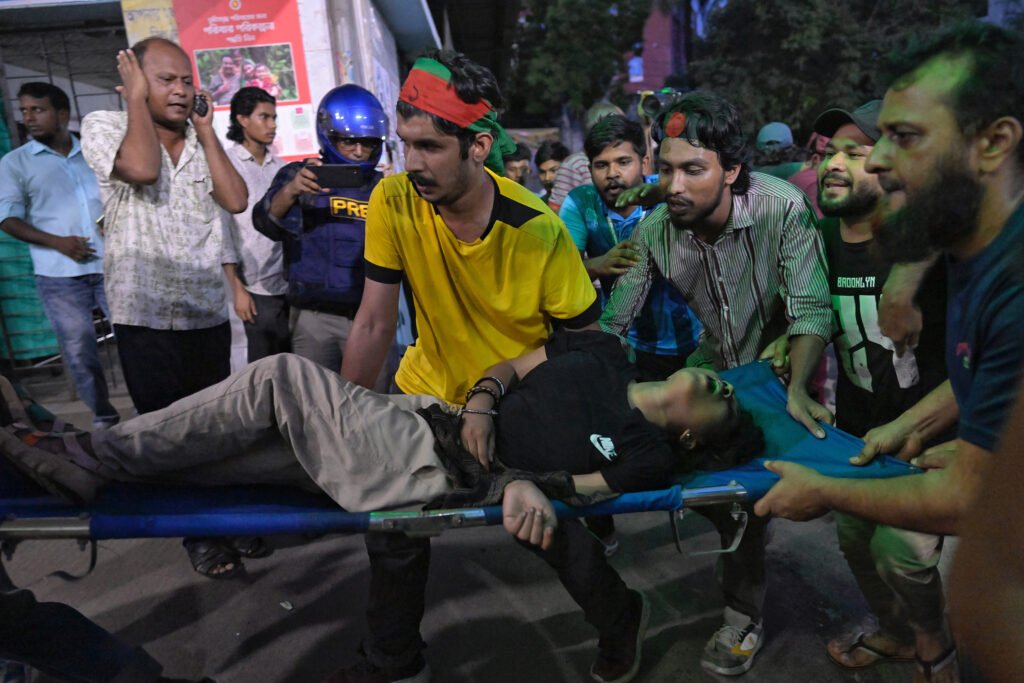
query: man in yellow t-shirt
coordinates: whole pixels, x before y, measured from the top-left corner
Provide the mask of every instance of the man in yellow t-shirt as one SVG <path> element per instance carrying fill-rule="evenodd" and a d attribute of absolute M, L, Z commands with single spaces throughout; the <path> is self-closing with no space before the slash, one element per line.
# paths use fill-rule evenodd
<path fill-rule="evenodd" d="M 488 219 L 459 236 L 446 223 L 447 206 L 432 204 L 419 195 L 411 173 L 387 177 L 369 201 L 365 251 L 367 286 L 395 289 L 404 278 L 409 284 L 415 318 L 417 340 L 406 353 L 395 377 L 403 393 L 433 395 L 460 405 L 473 382 L 491 365 L 545 344 L 555 320 L 569 327 L 581 327 L 594 321 L 595 291 L 584 270 L 569 257 L 577 255 L 567 230 L 535 194 L 516 183 L 482 168 L 475 193 L 492 205 Z M 417 117 L 430 128 L 434 128 L 427 117 Z"/>
<path fill-rule="evenodd" d="M 467 390 L 479 384 L 498 401 L 505 387 L 480 377 L 494 364 L 544 345 L 556 324 L 572 329 L 592 326 L 599 316 L 598 299 L 564 224 L 533 193 L 500 175 L 502 157 L 515 147 L 496 119 L 502 96 L 492 73 L 457 53 L 444 51 L 418 60 L 402 88 L 397 107 L 397 131 L 405 146 L 406 173 L 382 180 L 371 196 L 366 225 L 366 285 L 343 357 L 342 376 L 360 385 L 371 386 L 381 367 L 396 329 L 400 282 L 411 297 L 416 340 L 400 363 L 395 380 L 403 393 L 436 395 L 451 403 L 465 404 Z M 429 541 L 397 534 L 369 533 L 365 536 L 372 570 L 367 615 L 369 633 L 362 646 L 367 660 L 328 679 L 332 683 L 363 681 L 426 683 L 430 677 L 419 632 L 429 560 Z M 591 673 L 598 680 L 629 680 L 636 672 L 647 609 L 642 595 L 629 590 L 605 560 L 603 546 L 574 519 L 559 523 L 551 548 L 538 553 L 552 565 L 601 636 L 598 656 Z M 477 411 L 473 418 L 486 420 L 491 411 Z"/>

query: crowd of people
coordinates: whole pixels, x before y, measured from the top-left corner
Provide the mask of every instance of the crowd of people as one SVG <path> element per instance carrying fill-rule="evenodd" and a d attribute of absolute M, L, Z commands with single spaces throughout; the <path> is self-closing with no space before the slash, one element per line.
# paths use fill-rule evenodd
<path fill-rule="evenodd" d="M 638 675 L 650 605 L 607 562 L 616 542 L 611 518 L 556 519 L 551 499 L 584 505 L 626 492 L 663 488 L 686 470 L 734 467 L 764 451 L 762 431 L 717 373 L 766 358 L 786 387 L 787 413 L 818 439 L 830 423 L 865 440 L 853 466 L 890 453 L 911 460 L 925 472 L 895 479 L 833 480 L 792 462 L 768 462 L 780 481 L 748 510 L 750 521 L 734 551 L 720 555 L 716 573 L 723 603 L 721 626 L 708 638 L 699 665 L 727 677 L 749 672 L 764 644 L 765 556 L 770 518 L 812 519 L 834 509 L 840 548 L 879 625 L 873 633 L 851 632 L 828 643 L 829 658 L 851 671 L 885 660 L 917 661 L 915 682 L 976 680 L 974 652 L 988 671 L 1004 671 L 980 628 L 949 621 L 938 563 L 945 535 L 985 528 L 967 521 L 994 458 L 1012 458 L 1005 430 L 1024 367 L 1024 119 L 1019 34 L 973 22 L 946 31 L 906 52 L 883 99 L 821 111 L 804 149 L 781 121 L 764 125 L 752 145 L 737 107 L 713 91 L 684 92 L 650 120 L 637 121 L 606 101 L 588 109 L 581 152 L 547 140 L 533 153 L 498 123 L 503 98 L 492 72 L 453 51 L 433 51 L 414 62 L 393 110 L 406 170 L 387 177 L 378 170 L 392 111 L 367 90 L 351 83 L 328 91 L 316 112 L 320 157 L 285 165 L 270 149 L 276 130 L 275 92 L 255 82 L 240 84 L 228 99 L 204 90 L 198 97 L 231 107 L 227 148 L 213 132 L 212 112 L 197 113 L 191 63 L 178 44 L 151 37 L 117 54 L 125 112 L 93 112 L 83 119 L 80 141 L 68 132 L 68 96 L 49 84 L 27 83 L 17 95 L 32 142 L 0 160 L 0 228 L 30 244 L 41 297 L 81 395 L 95 416 L 93 432 L 72 430 L 26 412 L 16 397 L 0 407 L 0 449 L 14 466 L 56 495 L 87 503 L 110 481 L 202 485 L 279 483 L 325 493 L 347 510 L 502 504 L 505 531 L 549 564 L 600 638 L 589 676 L 600 683 L 625 683 Z M 427 683 L 431 677 L 421 632 L 430 539 L 372 531 L 364 536 L 371 575 L 362 658 L 327 681 Z M 117 640 L 68 606 L 37 604 L 30 593 L 10 587 L 0 593 L 0 607 L 19 618 L 0 621 L 0 654 L 73 680 L 167 680 L 149 655 Z M 270 552 L 261 538 L 185 538 L 195 571 L 220 580 L 237 575 L 244 559 Z M 122 421 L 110 403 L 90 329 L 95 307 L 108 310 L 136 417 Z M 230 374 L 228 301 L 245 324 L 249 366 Z M 69 629 L 92 656 L 42 649 L 33 629 Z M 730 506 L 701 507 L 728 547 L 740 525 Z M 412 316 L 416 339 L 393 369 L 388 364 L 401 312 Z M 822 403 L 820 374 L 827 346 L 836 361 L 835 415 Z M 963 563 L 964 582 L 987 569 L 985 563 Z M 533 163 L 541 194 L 524 187 Z M 240 80 L 227 56 L 219 75 Z"/>

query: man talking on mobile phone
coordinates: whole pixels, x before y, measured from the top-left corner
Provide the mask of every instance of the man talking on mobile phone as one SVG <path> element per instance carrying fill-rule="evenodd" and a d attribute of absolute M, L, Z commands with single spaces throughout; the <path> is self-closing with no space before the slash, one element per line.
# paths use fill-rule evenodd
<path fill-rule="evenodd" d="M 194 111 L 197 93 L 190 60 L 180 46 L 163 38 L 149 37 L 116 54 L 122 85 L 116 88 L 125 100 L 125 111 L 95 111 L 82 120 L 82 152 L 97 177 L 104 202 L 105 257 L 104 270 L 107 299 L 127 388 L 139 414 L 157 410 L 222 380 L 230 374 L 230 333 L 222 268 L 238 261 L 227 221 L 222 220 L 222 210 L 237 214 L 247 208 L 247 188 L 225 153 L 215 133 L 209 93 L 198 93 L 208 105 L 204 114 Z M 194 568 L 207 576 L 226 577 L 242 567 L 236 547 L 200 539 L 185 540 Z"/>
<path fill-rule="evenodd" d="M 278 172 L 265 196 L 253 207 L 253 226 L 267 237 L 284 243 L 285 268 L 288 280 L 287 299 L 291 307 L 292 351 L 337 372 L 341 369 L 342 353 L 363 293 L 364 271 L 363 252 L 368 199 L 383 175 L 375 169 L 381 157 L 388 130 L 389 120 L 376 96 L 360 86 L 348 84 L 330 90 L 319 103 L 316 128 L 322 156 L 288 164 Z M 386 374 L 382 372 L 375 389 L 386 391 Z M 328 183 L 351 185 L 356 187 L 329 187 Z M 354 171 L 346 179 L 344 171 Z"/>

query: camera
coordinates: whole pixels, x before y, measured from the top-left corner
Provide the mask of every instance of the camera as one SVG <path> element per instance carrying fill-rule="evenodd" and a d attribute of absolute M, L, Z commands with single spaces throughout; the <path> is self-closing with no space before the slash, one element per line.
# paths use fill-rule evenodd
<path fill-rule="evenodd" d="M 642 91 L 638 93 L 639 97 L 637 108 L 637 112 L 638 116 L 653 120 L 663 111 L 672 105 L 682 97 L 683 93 L 672 88 L 667 87 L 657 91 Z"/>

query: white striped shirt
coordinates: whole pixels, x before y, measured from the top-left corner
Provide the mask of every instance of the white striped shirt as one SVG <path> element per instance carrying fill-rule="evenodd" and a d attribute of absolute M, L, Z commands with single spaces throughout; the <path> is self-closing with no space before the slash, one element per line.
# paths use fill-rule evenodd
<path fill-rule="evenodd" d="M 747 193 L 733 196 L 732 211 L 721 235 L 711 244 L 705 243 L 690 230 L 673 227 L 666 205 L 659 206 L 635 230 L 632 239 L 640 243 L 641 261 L 618 279 L 600 321 L 604 330 L 623 335 L 641 309 L 649 291 L 655 269 L 682 292 L 692 310 L 705 327 L 700 345 L 720 370 L 755 361 L 765 346 L 786 330 L 789 336 L 813 334 L 827 341 L 831 338 L 832 316 L 823 243 L 814 213 L 799 189 L 783 180 L 753 172 Z"/>

